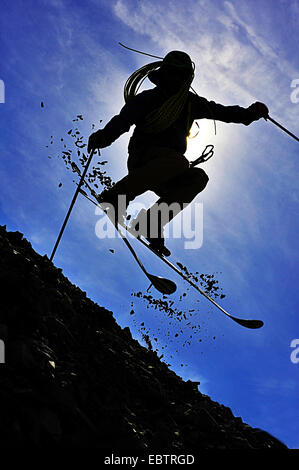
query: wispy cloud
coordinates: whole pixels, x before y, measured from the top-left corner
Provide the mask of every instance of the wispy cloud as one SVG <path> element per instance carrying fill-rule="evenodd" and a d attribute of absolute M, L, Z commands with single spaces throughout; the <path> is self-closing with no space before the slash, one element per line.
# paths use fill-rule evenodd
<path fill-rule="evenodd" d="M 135 31 L 152 40 L 154 53 L 158 52 L 163 55 L 171 49 L 183 49 L 190 53 L 197 66 L 200 81 L 195 81 L 195 85 L 205 93 L 217 99 L 232 100 L 247 106 L 254 99 L 267 102 L 273 111 L 283 118 L 287 117 L 294 124 L 294 111 L 289 98 L 289 88 L 291 80 L 296 76 L 297 70 L 285 57 L 284 51 L 277 47 L 273 38 L 273 29 L 266 37 L 257 16 L 252 14 L 256 7 L 255 3 L 238 2 L 236 6 L 232 3 L 227 1 L 221 4 L 202 1 L 192 2 L 186 1 L 183 8 L 179 9 L 175 3 L 167 1 L 156 5 L 154 10 L 149 2 L 140 2 L 137 7 L 130 2 L 118 0 L 114 9 L 117 16 L 127 25 Z M 286 88 L 284 94 L 278 84 L 284 83 Z M 246 19 L 250 16 L 250 21 Z"/>
<path fill-rule="evenodd" d="M 123 106 L 123 84 L 132 71 L 153 59 L 119 48 L 117 42 L 161 56 L 173 49 L 182 49 L 189 53 L 196 64 L 194 87 L 199 94 L 226 105 L 237 104 L 245 107 L 257 100 L 266 102 L 273 117 L 297 133 L 299 105 L 291 102 L 291 80 L 298 78 L 297 52 L 298 1 L 276 0 L 275 7 L 267 0 L 239 1 L 179 0 L 145 0 L 138 2 L 131 0 L 87 0 L 83 2 L 64 0 L 27 1 L 15 0 L 1 10 L 0 27 L 2 34 L 3 67 L 0 74 L 6 85 L 6 103 L 1 105 L 1 126 L 5 130 L 1 139 L 0 189 L 2 212 L 1 221 L 25 233 L 40 252 L 50 253 L 76 188 L 60 159 L 47 159 L 48 151 L 44 148 L 53 134 L 56 142 L 70 129 L 71 121 L 77 113 L 84 114 L 81 132 L 87 139 L 93 122 L 98 127 L 104 126 Z M 227 296 L 221 303 L 228 311 L 260 317 L 265 320 L 265 328 L 258 332 L 241 331 L 213 314 L 209 325 L 228 333 L 223 339 L 221 354 L 216 350 L 213 367 L 221 401 L 225 390 L 232 386 L 220 372 L 225 364 L 230 372 L 240 365 L 239 373 L 245 376 L 271 411 L 277 409 L 277 404 L 296 396 L 295 383 L 279 359 L 269 372 L 269 337 L 274 338 L 277 347 L 282 333 L 293 338 L 298 298 L 296 284 L 298 249 L 298 157 L 294 142 L 273 125 L 262 120 L 247 127 L 235 124 L 217 123 L 217 136 L 213 135 L 213 121 L 201 120 L 199 138 L 190 142 L 188 157 L 195 158 L 209 142 L 215 144 L 215 156 L 203 166 L 211 178 L 209 184 L 196 200 L 204 203 L 204 242 L 201 250 L 183 250 L 183 240 L 168 240 L 173 249 L 173 260 L 178 259 L 192 271 L 210 272 L 221 271 L 220 282 Z M 94 231 L 98 218 L 85 200 L 81 197 L 76 204 L 55 259 L 70 279 L 84 289 L 90 297 L 114 311 L 117 319 L 127 326 L 131 287 L 144 290 L 148 283 L 121 240 L 98 240 Z M 103 150 L 103 159 L 108 160 L 107 171 L 115 181 L 126 174 L 128 133 L 108 148 Z M 201 380 L 201 391 L 209 388 L 212 370 L 205 360 L 200 364 L 196 347 L 183 371 L 178 360 L 174 362 L 185 379 Z M 168 269 L 136 242 L 136 247 L 146 265 L 155 273 L 171 277 Z M 232 394 L 233 398 L 246 414 L 248 408 L 248 394 Z M 148 202 L 156 198 L 148 192 L 140 200 Z M 189 292 L 187 299 L 191 305 L 199 298 Z M 178 293 L 187 287 L 174 277 L 178 285 Z M 156 326 L 162 319 L 148 315 Z M 258 361 L 261 380 L 255 380 Z M 237 344 L 238 358 L 231 363 Z M 202 342 L 201 346 L 206 352 L 209 346 Z M 57 148 L 49 153 L 55 157 Z M 201 325 L 205 314 L 198 318 Z M 46 102 L 41 110 L 40 101 Z M 204 300 L 203 310 L 208 308 Z"/>
<path fill-rule="evenodd" d="M 239 104 L 246 107 L 253 101 L 258 100 L 266 102 L 274 116 L 293 128 L 297 125 L 298 111 L 290 99 L 290 82 L 296 76 L 297 70 L 282 48 L 280 38 L 267 19 L 269 12 L 265 5 L 265 14 L 262 5 L 259 11 L 265 21 L 265 27 L 261 27 L 261 22 L 256 11 L 257 3 L 234 2 L 227 1 L 223 3 L 201 1 L 184 3 L 184 8 L 178 9 L 175 3 L 168 1 L 156 5 L 155 9 L 146 1 L 136 5 L 129 1 L 117 0 L 114 9 L 115 13 L 125 24 L 145 38 L 149 37 L 152 42 L 132 46 L 138 48 L 144 46 L 146 51 L 163 55 L 171 49 L 182 49 L 190 53 L 197 66 L 197 77 L 194 83 L 195 88 L 208 98 L 226 104 Z M 230 236 L 248 243 L 248 235 L 254 243 L 263 243 L 265 228 L 265 208 L 259 204 L 265 192 L 265 181 L 273 180 L 269 191 L 274 199 L 278 193 L 284 192 L 286 177 L 291 182 L 291 186 L 295 189 L 295 175 L 290 162 L 281 162 L 278 147 L 282 151 L 285 138 L 277 128 L 271 155 L 262 158 L 264 151 L 262 147 L 270 140 L 263 131 L 272 136 L 274 132 L 273 125 L 263 122 L 250 126 L 250 130 L 234 126 L 218 124 L 218 137 L 213 139 L 211 129 L 209 137 L 216 145 L 216 157 L 207 167 L 211 180 L 203 196 L 208 205 L 210 214 L 215 204 L 223 214 L 221 224 L 230 219 L 230 225 L 225 227 L 226 233 L 230 229 Z M 278 209 L 270 204 L 267 209 L 267 216 L 273 228 Z M 288 242 L 281 237 L 276 240 L 281 249 L 288 248 Z M 278 4 L 279 13 L 284 8 L 283 3 Z M 296 10 L 296 3 L 292 3 L 291 8 Z M 256 173 L 256 164 L 262 172 Z M 277 172 L 277 165 L 281 166 L 281 172 Z M 191 148 L 196 151 L 196 142 Z M 271 20 L 277 20 L 272 13 Z M 293 201 L 296 196 L 294 189 Z M 244 140 L 249 137 L 248 143 Z"/>
<path fill-rule="evenodd" d="M 295 391 L 297 388 L 297 381 L 290 379 L 283 382 L 275 378 L 268 377 L 264 379 L 256 382 L 256 390 L 262 395 L 267 395 L 270 393 L 275 396 L 280 395 L 286 397 L 290 394 L 288 393 Z"/>

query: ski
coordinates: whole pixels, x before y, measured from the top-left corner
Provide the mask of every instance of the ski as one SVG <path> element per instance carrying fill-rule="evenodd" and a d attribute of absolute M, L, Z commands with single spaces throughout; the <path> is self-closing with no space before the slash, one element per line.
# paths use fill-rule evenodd
<path fill-rule="evenodd" d="M 176 284 L 172 281 L 166 278 L 165 278 L 151 274 L 148 272 L 138 256 L 130 243 L 127 239 L 123 234 L 118 226 L 108 215 L 100 205 L 99 203 L 90 198 L 84 190 L 80 187 L 79 191 L 82 195 L 95 205 L 101 208 L 106 215 L 108 216 L 115 228 L 130 251 L 139 266 L 143 272 L 150 281 L 153 286 L 160 292 L 163 294 L 169 295 L 175 292 L 177 288 Z M 89 188 L 93 192 L 94 192 L 92 188 L 85 181 L 85 183 Z"/>
<path fill-rule="evenodd" d="M 135 251 L 130 243 L 127 239 L 122 233 L 117 225 L 113 223 L 111 219 L 110 219 L 113 224 L 120 235 L 122 239 L 129 249 L 141 269 L 150 281 L 153 286 L 160 292 L 167 295 L 174 293 L 177 289 L 176 284 L 172 281 L 163 277 L 154 275 L 149 273 L 137 255 Z"/>
<path fill-rule="evenodd" d="M 151 247 L 149 243 L 139 236 L 137 237 L 129 227 L 123 226 L 124 229 L 153 253 L 163 262 L 180 276 L 216 307 L 229 318 L 241 326 L 251 329 L 260 329 L 265 324 L 260 320 L 244 319 L 233 316 L 223 308 L 211 297 L 178 268 L 170 261 Z M 153 285 L 157 288 L 155 284 L 155 278 L 160 279 L 164 279 L 148 274 L 133 248 L 127 239 L 116 225 L 111 221 L 133 255 L 138 264 L 147 277 L 151 280 L 150 276 L 153 276 L 154 283 L 151 281 Z M 101 208 L 106 213 L 101 207 L 99 203 L 94 201 L 84 190 L 80 189 L 81 194 L 96 206 Z M 91 192 L 91 193 L 95 198 L 95 192 L 85 180 L 84 182 Z M 167 278 L 166 282 L 172 283 Z M 171 291 L 171 283 L 169 286 Z M 159 291 L 162 292 L 162 290 L 158 288 Z M 159 282 L 157 282 L 158 287 L 159 287 Z"/>

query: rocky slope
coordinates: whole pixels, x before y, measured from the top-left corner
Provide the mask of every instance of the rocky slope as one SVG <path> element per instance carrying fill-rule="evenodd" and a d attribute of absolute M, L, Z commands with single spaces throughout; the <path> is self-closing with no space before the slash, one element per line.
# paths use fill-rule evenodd
<path fill-rule="evenodd" d="M 230 409 L 213 401 L 198 391 L 197 385 L 189 381 L 185 382 L 173 372 L 157 357 L 156 353 L 143 347 L 132 337 L 128 328 L 120 329 L 111 312 L 91 301 L 79 288 L 74 285 L 44 256 L 37 254 L 20 232 L 7 232 L 5 227 L 0 227 L 0 338 L 5 346 L 5 363 L 0 364 L 0 447 L 94 447 L 118 452 L 131 450 L 151 452 L 160 451 L 178 454 L 182 452 L 209 449 L 286 449 L 282 443 L 266 432 L 243 423 L 241 417 L 234 417 Z"/>

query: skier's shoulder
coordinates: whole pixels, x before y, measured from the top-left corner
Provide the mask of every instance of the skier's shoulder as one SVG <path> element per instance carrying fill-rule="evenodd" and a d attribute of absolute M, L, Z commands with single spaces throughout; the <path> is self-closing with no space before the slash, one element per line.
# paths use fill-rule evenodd
<path fill-rule="evenodd" d="M 141 92 L 130 98 L 127 102 L 125 108 L 128 113 L 133 113 L 135 117 L 137 116 L 141 117 L 145 113 L 150 111 L 157 106 L 158 106 L 161 100 L 158 93 L 156 88 L 148 89 Z"/>
<path fill-rule="evenodd" d="M 157 88 L 152 88 L 150 89 L 144 90 L 138 93 L 128 101 L 131 102 L 132 102 L 132 104 L 136 103 L 136 104 L 149 102 L 154 99 L 158 96 Z"/>
<path fill-rule="evenodd" d="M 192 91 L 189 91 L 189 101 L 190 99 L 192 103 L 196 104 L 200 104 L 209 102 L 210 101 L 206 99 L 208 98 L 203 97 Z"/>
<path fill-rule="evenodd" d="M 193 116 L 195 119 L 200 118 L 211 117 L 212 113 L 211 108 L 215 103 L 202 96 L 198 95 L 198 94 L 191 91 L 189 91 L 189 103 L 191 103 L 191 108 Z"/>

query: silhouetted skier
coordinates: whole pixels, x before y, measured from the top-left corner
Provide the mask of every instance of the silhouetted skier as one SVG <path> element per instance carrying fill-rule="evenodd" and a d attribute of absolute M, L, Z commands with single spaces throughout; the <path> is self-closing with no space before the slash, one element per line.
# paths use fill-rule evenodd
<path fill-rule="evenodd" d="M 103 129 L 97 131 L 90 136 L 88 144 L 88 151 L 109 146 L 121 135 L 129 130 L 132 125 L 136 125 L 128 147 L 128 175 L 116 183 L 111 189 L 103 191 L 98 197 L 99 202 L 111 203 L 115 208 L 117 217 L 121 222 L 122 215 L 117 212 L 118 195 L 126 195 L 126 205 L 136 197 L 149 190 L 154 191 L 160 199 L 147 212 L 147 220 L 150 221 L 150 215 L 162 201 L 169 205 L 175 202 L 182 208 L 193 200 L 207 185 L 209 179 L 203 168 L 190 168 L 188 160 L 184 155 L 187 145 L 187 137 L 194 120 L 203 118 L 218 120 L 229 123 L 241 123 L 247 126 L 254 121 L 268 116 L 268 108 L 263 103 L 255 102 L 247 108 L 236 106 L 224 106 L 196 95 L 189 90 L 194 77 L 194 66 L 189 56 L 182 51 L 171 51 L 163 60 L 146 65 L 135 72 L 128 80 L 125 87 L 125 95 L 126 103 L 118 115 L 114 116 Z M 146 236 L 153 248 L 166 256 L 170 254 L 164 243 L 163 228 L 176 214 L 169 214 L 168 221 L 160 221 L 154 236 L 148 231 Z M 136 95 L 136 90 L 145 76 L 156 85 L 153 89 L 144 91 Z M 134 227 L 138 227 L 138 217 Z"/>

